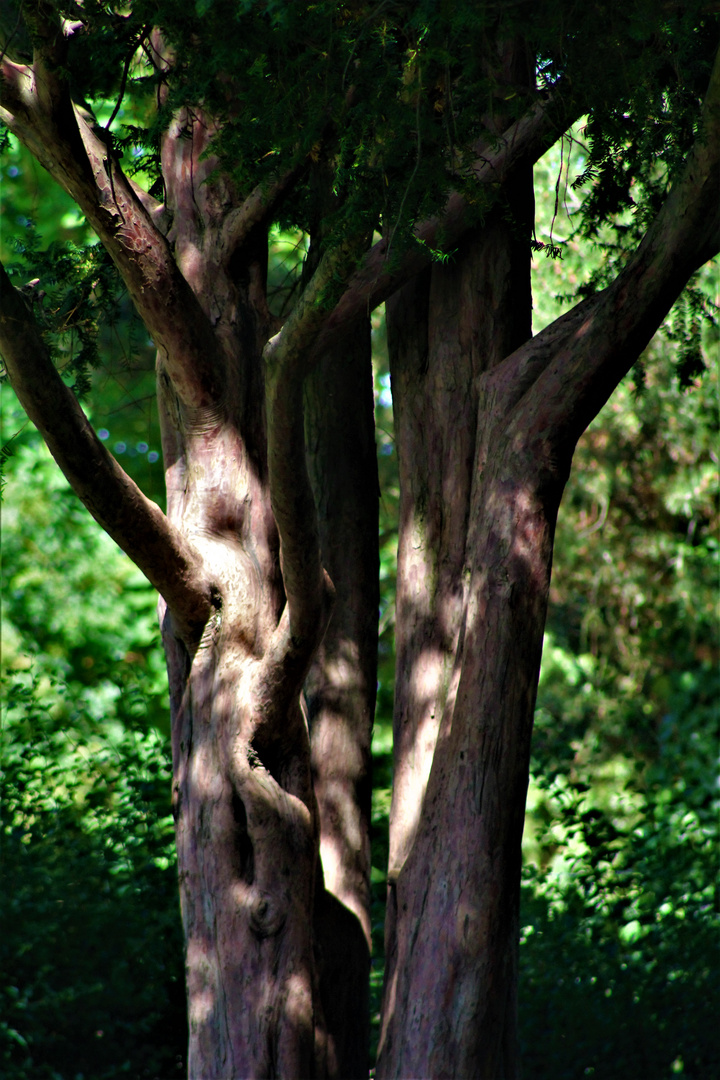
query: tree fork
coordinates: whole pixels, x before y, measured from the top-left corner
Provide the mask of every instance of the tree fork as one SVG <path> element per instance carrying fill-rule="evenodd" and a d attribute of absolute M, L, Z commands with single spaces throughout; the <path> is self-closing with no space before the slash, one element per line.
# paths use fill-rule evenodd
<path fill-rule="evenodd" d="M 478 378 L 479 416 L 465 557 L 462 627 L 415 840 L 396 878 L 393 912 L 378 1075 L 516 1077 L 519 1069 L 512 1014 L 516 980 L 520 852 L 532 722 L 545 619 L 556 514 L 578 436 L 637 358 L 692 273 L 720 247 L 720 59 L 716 58 L 698 138 L 664 205 L 639 248 L 611 286 L 576 308 Z M 439 932 L 432 942 L 422 930 L 427 923 Z"/>

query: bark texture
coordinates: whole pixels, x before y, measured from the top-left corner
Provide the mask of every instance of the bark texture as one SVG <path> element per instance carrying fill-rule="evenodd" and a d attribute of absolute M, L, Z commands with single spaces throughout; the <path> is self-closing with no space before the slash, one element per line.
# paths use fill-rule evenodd
<path fill-rule="evenodd" d="M 638 249 L 614 283 L 497 363 L 490 356 L 475 376 L 477 423 L 467 500 L 435 496 L 435 505 L 401 466 L 404 446 L 425 461 L 424 440 L 431 418 L 417 431 L 403 419 L 404 370 L 434 371 L 431 349 L 432 293 L 415 292 L 410 305 L 427 304 L 427 330 L 411 318 L 402 298 L 390 310 L 389 339 L 394 368 L 403 507 L 400 529 L 410 529 L 399 556 L 399 618 L 419 609 L 417 642 L 404 635 L 398 655 L 400 687 L 396 707 L 396 759 L 401 779 L 393 804 L 386 978 L 378 1077 L 518 1077 L 519 1071 L 515 1020 L 520 854 L 532 721 L 544 628 L 557 509 L 577 438 L 642 351 L 692 273 L 720 246 L 720 59 L 716 61 L 704 109 L 704 123 L 684 171 Z M 438 556 L 446 550 L 440 509 L 467 506 L 461 597 L 455 603 L 443 651 L 423 628 L 423 604 L 437 596 Z M 442 434 L 462 412 L 469 390 L 465 382 L 439 422 L 434 469 L 437 493 L 447 451 Z M 481 260 L 490 232 L 477 240 L 474 256 Z M 463 319 L 457 319 L 444 339 L 459 338 Z M 424 792 L 429 745 L 436 742 Z M 458 453 L 458 476 L 463 477 L 464 458 Z M 422 394 L 410 417 L 424 407 Z M 432 715 L 439 702 L 443 716 Z"/>
<path fill-rule="evenodd" d="M 529 337 L 531 310 L 527 227 L 532 206 L 531 176 L 518 177 L 511 191 L 512 203 L 505 213 L 497 212 L 482 232 L 467 235 L 452 266 L 435 266 L 388 303 L 388 330 L 401 490 L 397 596 L 397 663 L 394 729 L 394 781 L 390 825 L 390 854 L 386 935 L 386 1002 L 379 1069 L 387 1068 L 385 1075 L 432 1075 L 437 1063 L 420 1057 L 392 1056 L 396 1010 L 405 1025 L 410 998 L 397 1002 L 397 987 L 416 942 L 408 940 L 408 904 L 403 884 L 411 875 L 404 868 L 417 843 L 426 789 L 442 725 L 444 731 L 455 704 L 467 631 L 468 588 L 473 560 L 470 535 L 478 510 L 478 455 L 487 437 L 487 417 L 480 411 L 479 378 Z M 468 824 L 461 818 L 450 819 L 448 833 L 437 830 L 432 840 L 446 851 L 434 857 L 454 860 L 458 884 L 464 878 Z M 498 955 L 513 957 L 515 924 L 511 916 L 509 932 L 498 937 Z M 422 1008 L 421 999 L 437 1001 L 436 988 L 423 987 L 413 1003 L 413 1013 Z M 443 1075 L 473 1075 L 452 1070 L 458 1063 L 449 1055 Z M 466 706 L 475 717 L 485 707 L 480 697 Z M 468 953 L 466 965 L 477 964 L 477 957 Z M 513 1027 L 512 1007 L 508 1006 L 508 1024 Z M 434 1011 L 447 1019 L 447 1009 Z"/>
<path fill-rule="evenodd" d="M 264 294 L 266 247 L 262 235 L 248 243 L 231 264 L 224 263 L 218 235 L 230 197 L 222 181 L 208 182 L 213 159 L 201 159 L 211 130 L 199 120 L 180 116 L 164 138 L 163 155 L 169 206 L 173 214 L 172 242 L 180 268 L 201 302 L 223 355 L 223 393 L 212 409 L 191 409 L 180 399 L 161 353 L 157 367 L 168 497 L 168 517 L 186 532 L 202 555 L 215 608 L 194 654 L 176 640 L 171 614 L 162 618 L 173 711 L 174 804 L 186 946 L 190 1034 L 189 1075 L 199 1077 L 313 1075 L 316 1070 L 315 1029 L 323 1030 L 315 974 L 312 922 L 317 856 L 317 813 L 312 787 L 308 733 L 297 695 L 315 641 L 288 644 L 282 616 L 287 614 L 280 564 L 280 538 L 272 506 L 267 463 L 262 348 L 271 330 Z M 319 564 L 309 588 L 318 610 L 323 607 Z"/>
<path fill-rule="evenodd" d="M 460 729 L 451 719 L 457 706 L 465 723 L 500 723 L 496 710 L 507 688 L 489 687 L 495 673 L 509 669 L 510 657 L 487 656 L 488 685 L 462 680 L 465 648 L 478 649 L 468 615 L 473 610 L 472 581 L 478 555 L 474 543 L 487 478 L 482 455 L 495 462 L 498 434 L 481 391 L 481 378 L 531 336 L 530 241 L 534 211 L 531 167 L 516 170 L 483 228 L 465 234 L 452 264 L 435 266 L 388 303 L 388 329 L 401 491 L 398 562 L 393 804 L 391 809 L 385 995 L 378 1075 L 504 1076 L 505 1061 L 491 1053 L 488 1072 L 477 1050 L 500 1038 L 511 1049 L 516 1042 L 517 910 L 519 887 L 519 837 L 506 836 L 508 815 L 522 822 L 525 795 L 522 756 L 506 788 L 489 786 L 484 821 L 492 817 L 492 843 L 510 858 L 495 860 L 477 892 L 468 880 L 483 849 L 471 811 L 449 815 L 436 830 L 435 788 L 425 792 L 448 733 Z M 432 862 L 442 863 L 448 910 L 430 913 L 425 907 L 428 895 L 415 872 L 416 859 L 431 855 L 423 840 L 430 821 L 434 822 L 431 844 L 441 845 Z M 489 72 L 500 86 L 527 87 L 533 75 L 522 43 L 499 44 Z M 434 962 L 412 961 L 420 926 L 427 916 L 443 940 Z M 502 101 L 483 118 L 489 132 L 498 135 L 506 124 Z M 451 769 L 443 779 L 454 789 L 448 801 L 463 806 L 463 779 Z M 445 946 L 446 919 L 462 922 L 466 911 L 462 941 Z M 495 760 L 506 761 L 503 746 L 489 762 L 481 747 L 475 768 L 493 769 Z M 479 928 L 496 914 L 491 893 L 502 893 L 502 923 Z M 460 758 L 472 769 L 470 748 L 479 742 L 466 732 Z M 475 984 L 456 1002 L 457 984 L 475 970 Z M 477 974 L 482 960 L 500 971 L 493 980 Z M 504 594 L 492 590 L 501 621 Z M 522 722 L 527 727 L 532 721 L 532 699 Z M 451 965 L 444 981 L 439 969 L 445 960 Z M 444 1002 L 431 1013 L 422 1002 Z M 545 608 L 538 612 L 541 643 Z M 412 906 L 420 895 L 421 921 Z M 529 623 L 522 628 L 532 637 L 538 634 Z M 515 702 L 507 702 L 516 727 Z"/>
<path fill-rule="evenodd" d="M 452 194 L 442 215 L 418 226 L 419 243 L 404 258 L 389 260 L 385 240 L 370 248 L 364 232 L 324 246 L 283 326 L 271 317 L 265 295 L 269 221 L 305 166 L 281 175 L 265 189 L 239 194 L 210 153 L 215 123 L 199 109 L 180 109 L 168 124 L 161 146 L 166 202 L 160 205 L 125 176 L 111 137 L 73 100 L 63 71 L 68 37 L 83 25 L 60 20 L 53 5 L 27 0 L 34 50 L 31 64 L 0 57 L 0 117 L 77 203 L 109 252 L 157 348 L 157 384 L 167 488 L 167 514 L 146 499 L 98 440 L 77 402 L 55 371 L 31 312 L 3 270 L 0 274 L 0 345 L 11 383 L 79 497 L 158 589 L 171 695 L 175 817 L 186 948 L 191 1078 L 362 1076 L 367 1045 L 369 740 L 374 701 L 377 598 L 377 510 L 368 337 L 369 307 L 406 286 L 389 307 L 390 339 L 402 486 L 398 586 L 398 663 L 386 987 L 378 1077 L 516 1077 L 518 1070 L 515 1030 L 519 857 L 531 727 L 550 572 L 555 515 L 576 439 L 628 370 L 693 272 L 720 249 L 720 60 L 716 62 L 696 144 L 644 241 L 615 282 L 530 341 L 527 243 L 530 202 L 528 169 L 581 108 L 566 87 L 529 97 L 526 114 L 504 130 L 502 105 L 483 119 L 490 135 L 477 146 L 476 180 L 503 189 L 482 230 L 468 231 L 469 206 Z M 499 48 L 490 68 L 521 82 L 522 48 Z M 429 251 L 440 241 L 459 248 L 454 265 L 429 267 Z M 155 32 L 151 45 L 160 72 L 172 73 L 172 58 Z"/>

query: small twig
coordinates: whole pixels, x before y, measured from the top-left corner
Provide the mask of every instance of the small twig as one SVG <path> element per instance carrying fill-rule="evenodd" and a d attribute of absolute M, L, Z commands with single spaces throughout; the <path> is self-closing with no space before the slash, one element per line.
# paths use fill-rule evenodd
<path fill-rule="evenodd" d="M 8 37 L 4 47 L 0 52 L 0 64 L 5 57 L 14 37 L 18 34 L 21 24 L 22 9 L 24 4 L 24 0 L 19 3 L 17 18 L 14 26 Z"/>
<path fill-rule="evenodd" d="M 134 41 L 132 48 L 127 57 L 123 69 L 118 100 L 104 129 L 110 133 L 110 128 L 120 109 L 124 97 L 129 69 L 133 57 L 138 47 L 147 35 L 151 27 L 146 24 Z"/>
<path fill-rule="evenodd" d="M 558 213 L 559 205 L 559 193 L 562 176 L 564 156 L 564 143 L 565 137 L 563 133 L 560 140 L 561 148 L 561 156 L 559 172 L 555 188 L 555 200 L 553 216 L 549 233 L 550 247 L 553 247 L 553 232 Z"/>

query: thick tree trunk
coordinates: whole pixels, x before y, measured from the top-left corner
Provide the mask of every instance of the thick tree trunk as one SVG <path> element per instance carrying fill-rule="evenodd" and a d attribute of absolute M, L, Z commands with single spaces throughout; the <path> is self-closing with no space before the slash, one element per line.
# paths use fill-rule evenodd
<path fill-rule="evenodd" d="M 490 422 L 477 451 L 480 462 L 472 496 L 463 620 L 453 673 L 415 843 L 396 881 L 397 930 L 393 964 L 386 986 L 386 1021 L 378 1076 L 475 1077 L 491 1080 L 518 1076 L 514 1020 L 521 840 L 528 773 L 530 734 L 544 628 L 555 513 L 564 478 L 548 469 L 548 476 L 539 476 L 531 448 L 503 436 L 500 417 Z"/>
<path fill-rule="evenodd" d="M 251 662 L 233 640 L 232 625 L 220 628 L 215 638 L 202 643 L 191 663 L 164 623 L 173 705 L 174 806 L 185 939 L 190 1034 L 188 1068 L 190 1077 L 316 1076 L 314 1056 L 317 1000 L 314 984 L 312 918 L 317 839 L 305 726 L 297 707 L 288 714 L 283 748 L 259 746 L 256 735 L 268 718 L 257 708 Z"/>
<path fill-rule="evenodd" d="M 246 235 L 241 254 L 228 263 L 216 238 L 234 198 L 203 153 L 211 133 L 200 120 L 179 115 L 165 136 L 162 153 L 168 204 L 174 214 L 170 238 L 178 264 L 212 324 L 220 358 L 222 396 L 213 409 L 190 409 L 180 401 L 160 357 L 158 387 L 170 520 L 189 537 L 203 558 L 216 610 L 192 656 L 174 638 L 170 617 L 163 622 L 173 709 L 174 798 L 187 955 L 191 1077 L 358 1076 L 367 1074 L 369 950 L 369 748 L 374 708 L 377 619 L 377 481 L 368 319 L 322 361 L 306 385 L 307 432 L 319 534 L 313 543 L 315 507 L 304 476 L 302 377 L 273 369 L 267 404 L 265 345 L 274 330 L 265 297 L 267 238 L 262 224 Z M 306 689 L 313 744 L 300 700 L 304 676 L 328 620 L 313 598 L 312 575 L 321 573 L 320 556 L 336 578 L 333 626 L 309 673 Z M 318 855 L 319 842 L 327 865 L 324 882 Z"/>
<path fill-rule="evenodd" d="M 475 557 L 471 539 L 483 506 L 484 469 L 478 459 L 492 421 L 479 398 L 480 378 L 530 336 L 530 302 L 528 228 L 532 205 L 531 177 L 525 174 L 510 189 L 508 207 L 493 214 L 483 230 L 465 237 L 452 266 L 435 266 L 388 302 L 388 329 L 401 489 L 397 597 L 397 662 L 394 730 L 394 784 L 391 814 L 384 1020 L 378 1076 L 475 1075 L 476 1057 L 463 1061 L 464 1071 L 453 1071 L 461 1061 L 445 1048 L 432 1060 L 432 1033 L 412 1024 L 424 997 L 435 1000 L 434 1018 L 450 1020 L 447 1010 L 437 1007 L 437 987 L 423 986 L 422 997 L 398 997 L 413 952 L 412 971 L 418 970 L 417 941 L 408 896 L 422 885 L 413 875 L 422 821 L 436 813 L 424 800 L 426 786 L 439 750 L 438 735 L 450 730 L 468 638 L 468 606 Z M 463 851 L 468 820 L 449 816 L 446 834 L 433 827 L 434 861 L 453 851 L 458 888 L 469 872 Z M 517 926 L 511 917 L 512 930 L 498 937 L 497 948 L 515 965 Z M 514 1005 L 506 993 L 507 1007 L 500 1010 L 500 1032 L 507 1026 L 510 1046 L 515 1038 Z M 479 963 L 476 948 L 454 958 L 457 979 Z M 425 936 L 440 973 L 444 962 L 435 950 L 440 923 L 428 922 L 434 932 Z M 468 705 L 471 715 L 482 715 L 486 708 L 480 697 Z M 444 779 L 452 791 L 461 780 L 451 769 Z M 513 718 L 515 726 L 528 723 L 524 715 Z M 517 792 L 522 817 L 524 787 Z"/>
<path fill-rule="evenodd" d="M 338 581 L 334 623 L 307 680 L 314 753 L 296 695 L 283 704 L 263 692 L 263 664 L 284 603 L 277 536 L 263 464 L 262 423 L 256 444 L 240 442 L 235 427 L 219 418 L 188 416 L 159 365 L 159 390 L 168 493 L 168 517 L 190 533 L 212 582 L 215 612 L 193 656 L 176 637 L 170 616 L 163 617 L 173 719 L 174 803 L 186 948 L 190 1033 L 190 1077 L 359 1076 L 367 1074 L 369 945 L 369 746 L 374 702 L 377 605 L 377 491 L 368 331 L 354 336 L 346 365 L 336 365 L 335 410 L 326 403 L 330 369 L 308 389 L 309 428 L 324 547 Z M 259 318 L 241 284 L 232 309 L 243 318 L 245 363 L 254 362 L 248 346 Z M 317 859 L 323 811 L 328 870 L 325 890 Z M 231 415 L 241 415 L 251 407 L 239 396 L 225 405 Z M 236 384 L 255 386 L 262 395 L 261 377 Z M 313 781 L 319 793 L 321 814 L 318 820 Z M 356 419 L 353 426 L 345 411 L 351 402 Z"/>
<path fill-rule="evenodd" d="M 245 423 L 246 441 L 238 436 L 239 423 L 205 413 L 191 416 L 178 400 L 160 365 L 159 390 L 168 493 L 168 517 L 190 537 L 203 558 L 215 609 L 194 652 L 176 639 L 171 616 L 162 618 L 171 690 L 174 775 L 173 796 L 185 936 L 190 1038 L 188 1069 L 191 1077 L 311 1076 L 324 1067 L 315 1061 L 315 1028 L 323 1027 L 316 988 L 312 923 L 318 834 L 307 729 L 296 694 L 274 700 L 264 682 L 263 658 L 267 656 L 284 601 L 276 529 L 271 509 L 261 440 L 253 444 L 253 426 Z M 264 334 L 241 281 L 233 307 L 241 330 L 246 377 L 226 396 L 223 413 L 231 418 L 256 415 L 255 430 L 262 436 L 263 403 L 260 353 L 252 338 Z M 247 377 L 252 364 L 258 374 Z"/>

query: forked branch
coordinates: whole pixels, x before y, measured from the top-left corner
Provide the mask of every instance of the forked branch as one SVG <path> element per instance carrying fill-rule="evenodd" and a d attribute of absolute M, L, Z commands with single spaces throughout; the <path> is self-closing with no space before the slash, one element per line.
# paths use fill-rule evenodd
<path fill-rule="evenodd" d="M 11 384 L 28 415 L 42 435 L 58 465 L 92 516 L 130 557 L 163 596 L 175 620 L 178 631 L 190 648 L 197 643 L 211 610 L 210 593 L 200 557 L 156 505 L 145 496 L 99 440 L 71 390 L 62 382 L 27 304 L 0 263 L 0 349 Z"/>
<path fill-rule="evenodd" d="M 243 244 L 252 231 L 258 226 L 270 221 L 280 202 L 296 183 L 303 171 L 302 167 L 296 167 L 285 172 L 271 183 L 258 185 L 240 205 L 230 211 L 224 221 L 220 243 L 220 259 L 226 265 L 232 256 Z"/>
<path fill-rule="evenodd" d="M 694 272 L 720 252 L 720 49 L 715 59 L 698 132 L 683 169 L 641 243 L 614 281 L 597 295 L 582 302 L 515 353 L 486 377 L 503 393 L 513 395 L 514 402 L 506 399 L 507 406 L 519 401 L 518 386 L 524 392 L 511 425 L 524 440 L 535 431 L 541 439 L 549 431 L 556 446 L 572 446 L 643 351 Z"/>
<path fill-rule="evenodd" d="M 454 247 L 471 224 L 472 209 L 464 197 L 455 191 L 450 196 L 442 214 L 421 222 L 415 229 L 416 243 L 397 260 L 391 259 L 386 238 L 378 241 L 367 254 L 358 270 L 352 275 L 345 290 L 325 324 L 317 343 L 318 351 L 323 352 L 337 339 L 343 327 L 362 314 L 366 314 L 429 264 L 435 251 Z M 477 147 L 477 158 L 472 170 L 476 183 L 487 186 L 499 186 L 521 167 L 536 162 L 582 113 L 582 105 L 573 95 L 570 86 L 559 86 L 509 127 L 492 146 Z"/>

